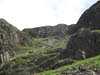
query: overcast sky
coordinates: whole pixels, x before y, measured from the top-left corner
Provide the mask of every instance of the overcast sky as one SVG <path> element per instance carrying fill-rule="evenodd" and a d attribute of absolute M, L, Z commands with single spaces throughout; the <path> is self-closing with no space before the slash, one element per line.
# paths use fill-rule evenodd
<path fill-rule="evenodd" d="M 74 24 L 76 23 L 83 12 L 87 9 L 93 4 L 99 0 L 0 0 L 0 18 L 3 18 L 7 20 L 7 21 L 21 30 L 25 28 L 30 28 L 43 26 L 50 25 L 55 25 L 61 23 L 68 24 L 66 25 Z"/>

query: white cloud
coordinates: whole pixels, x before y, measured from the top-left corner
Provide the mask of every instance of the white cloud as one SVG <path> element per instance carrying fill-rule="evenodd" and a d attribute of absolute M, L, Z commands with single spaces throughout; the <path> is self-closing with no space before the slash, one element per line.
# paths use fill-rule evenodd
<path fill-rule="evenodd" d="M 89 1 L 85 0 L 0 0 L 0 17 L 6 19 L 6 20 L 20 29 L 27 28 L 37 27 L 41 26 L 50 25 L 54 25 L 59 23 L 63 23 L 70 24 L 76 23 L 82 13 L 81 9 L 82 11 L 83 9 L 83 11 L 96 1 L 97 0 L 88 0 Z M 91 1 L 90 5 L 89 3 Z"/>

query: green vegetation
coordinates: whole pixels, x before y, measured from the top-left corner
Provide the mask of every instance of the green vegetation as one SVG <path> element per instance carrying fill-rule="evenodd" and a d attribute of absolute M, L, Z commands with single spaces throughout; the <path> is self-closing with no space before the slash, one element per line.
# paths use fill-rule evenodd
<path fill-rule="evenodd" d="M 61 51 L 66 48 L 66 43 L 68 39 L 65 39 L 66 37 L 59 39 L 61 38 L 55 37 L 48 37 L 46 38 L 35 38 L 31 40 L 30 39 L 30 43 L 32 43 L 32 45 L 24 45 L 26 46 L 17 45 L 18 49 L 19 47 L 20 52 L 18 51 L 19 52 L 19 56 L 13 59 L 8 61 L 4 64 L 0 70 L 1 70 L 0 73 L 2 75 L 8 74 L 9 75 L 13 74 L 17 72 L 17 73 L 21 72 L 21 75 L 25 75 L 24 74 L 28 75 L 29 74 L 25 74 L 28 73 L 31 71 L 35 71 L 33 70 L 37 69 L 40 71 L 43 71 L 50 70 L 50 66 L 53 66 L 57 64 L 61 64 L 65 62 L 66 61 L 62 60 L 57 63 L 55 63 L 55 61 L 57 57 L 60 53 L 60 51 L 55 51 L 57 50 L 61 50 Z M 25 55 L 20 55 L 21 53 Z M 24 54 L 23 52 L 24 50 Z M 41 66 L 43 67 L 40 67 Z M 37 70 L 36 71 L 37 73 Z"/>
<path fill-rule="evenodd" d="M 26 53 L 30 51 L 34 51 L 33 52 L 37 50 L 45 49 L 45 51 L 48 50 L 46 51 L 53 50 L 59 48 L 64 48 L 62 49 L 66 48 L 66 42 L 67 42 L 65 38 L 67 37 L 65 37 L 63 38 L 58 40 L 55 38 L 58 38 L 54 36 L 54 37 L 40 38 L 35 38 L 31 40 L 30 39 L 30 43 L 33 45 L 23 45 L 25 46 L 20 45 L 16 45 L 18 49 L 19 50 L 15 53 L 22 54 L 23 54 L 23 50 L 25 54 Z M 54 43 L 55 43 L 55 44 L 54 45 Z"/>
<path fill-rule="evenodd" d="M 100 30 L 92 30 L 92 32 L 95 32 L 100 33 Z"/>
<path fill-rule="evenodd" d="M 0 72 L 0 74 L 9 74 L 16 73 L 18 71 L 22 71 L 27 67 L 31 67 L 29 68 L 32 69 L 34 70 L 34 69 L 39 67 L 41 65 L 46 63 L 46 62 L 55 60 L 56 56 L 54 56 L 53 55 L 57 55 L 55 53 L 49 54 L 45 54 L 41 55 L 41 52 L 43 52 L 43 50 L 40 50 L 35 53 L 30 54 L 30 55 L 18 57 L 15 59 L 7 61 L 3 67 L 1 68 L 3 72 Z M 48 58 L 43 61 L 38 61 L 41 57 L 45 57 Z M 44 70 L 46 70 L 45 67 Z M 50 57 L 52 56 L 53 56 L 54 57 Z M 5 69 L 6 67 L 6 71 Z M 49 69 L 49 68 L 48 67 L 48 69 Z M 25 72 L 23 72 L 23 73 L 24 73 Z"/>
<path fill-rule="evenodd" d="M 34 38 L 35 39 L 30 40 L 30 43 L 32 43 L 31 47 L 30 45 L 21 46 L 23 45 L 17 45 L 18 50 L 19 49 L 18 53 L 23 53 L 23 51 L 26 52 L 32 50 L 34 51 L 35 49 L 39 49 L 43 47 L 46 40 L 47 42 L 49 38 L 49 41 L 51 37 L 46 37 L 48 38 L 42 38 L 38 39 Z M 53 38 L 53 37 L 52 36 L 52 38 Z"/>
<path fill-rule="evenodd" d="M 93 57 L 85 60 L 79 61 L 75 63 L 71 64 L 73 65 L 64 66 L 60 68 L 54 70 L 50 70 L 39 73 L 35 74 L 38 75 L 42 75 L 40 74 L 47 75 L 57 75 L 57 71 L 61 71 L 66 69 L 69 68 L 77 67 L 79 65 L 85 64 L 89 62 L 96 61 L 98 62 L 92 63 L 88 66 L 93 67 L 100 67 L 100 55 L 97 56 Z"/>
<path fill-rule="evenodd" d="M 44 41 L 41 39 L 34 39 L 30 41 L 33 45 L 35 49 L 36 48 L 39 48 L 43 46 L 44 45 Z"/>
<path fill-rule="evenodd" d="M 33 47 L 26 45 L 28 46 L 18 46 L 20 45 L 16 46 L 21 50 L 29 50 L 33 49 Z"/>
<path fill-rule="evenodd" d="M 91 67 L 96 67 L 94 68 L 99 67 L 100 67 L 100 60 L 96 61 L 95 62 L 95 63 L 88 65 Z"/>
<path fill-rule="evenodd" d="M 59 55 L 59 52 L 53 53 L 47 53 L 50 51 L 56 50 L 58 48 L 64 47 L 64 46 L 63 42 L 61 45 L 59 45 L 56 47 L 43 48 L 39 49 L 34 53 L 28 54 L 30 55 L 22 56 L 18 57 L 12 60 L 7 61 L 3 67 L 1 68 L 3 72 L 0 73 L 1 74 L 6 73 L 6 74 L 10 73 L 8 74 L 15 73 L 18 71 L 22 71 L 27 67 L 28 67 L 32 70 L 33 70 L 40 67 L 40 65 L 43 65 L 47 63 L 48 62 L 52 61 L 53 62 L 56 58 L 57 55 Z M 32 48 L 28 46 L 26 47 L 20 47 L 22 50 L 27 49 L 32 49 Z M 45 70 L 49 70 L 49 66 L 48 68 L 46 67 L 47 68 L 43 68 L 43 72 Z M 40 61 L 40 59 L 43 59 L 41 58 L 46 58 L 44 60 Z M 5 69 L 6 67 L 6 71 Z"/>

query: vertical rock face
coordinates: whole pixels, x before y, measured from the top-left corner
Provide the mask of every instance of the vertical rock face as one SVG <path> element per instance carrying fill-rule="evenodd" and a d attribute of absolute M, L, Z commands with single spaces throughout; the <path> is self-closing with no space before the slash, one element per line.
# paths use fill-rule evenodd
<path fill-rule="evenodd" d="M 40 37 L 44 38 L 50 36 L 65 36 L 67 33 L 68 29 L 67 25 L 63 24 L 59 24 L 55 26 L 47 26 L 35 28 L 29 29 L 24 29 L 23 31 L 29 34 L 30 36 L 35 37 Z"/>
<path fill-rule="evenodd" d="M 24 45 L 28 43 L 28 36 L 27 38 L 26 33 L 22 32 L 15 27 L 10 24 L 5 20 L 4 19 L 0 19 L 0 63 L 3 63 L 9 59 L 14 57 L 15 55 L 16 57 L 15 51 L 17 51 L 18 50 L 16 45 L 19 44 Z"/>

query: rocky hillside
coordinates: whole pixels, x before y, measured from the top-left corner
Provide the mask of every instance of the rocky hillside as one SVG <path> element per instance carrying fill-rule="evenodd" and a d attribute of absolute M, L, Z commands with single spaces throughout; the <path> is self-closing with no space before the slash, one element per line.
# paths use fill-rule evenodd
<path fill-rule="evenodd" d="M 79 19 L 76 25 L 73 25 L 69 31 L 69 34 L 71 34 L 78 31 L 80 28 L 88 28 L 92 30 L 100 29 L 100 1 L 99 1 L 93 5 L 83 13 L 81 17 Z"/>
<path fill-rule="evenodd" d="M 18 30 L 17 28 L 13 26 L 3 19 L 1 19 L 1 30 L 2 30 L 6 33 L 2 33 L 8 37 L 3 38 L 4 43 L 8 42 L 7 43 L 9 44 L 2 45 L 0 46 L 4 48 L 1 51 L 1 60 L 0 75 L 29 75 L 29 74 L 31 75 L 35 73 L 35 72 L 39 72 L 51 69 L 53 69 L 69 64 L 73 63 L 74 61 L 70 59 L 63 59 L 63 60 L 59 58 L 59 54 L 66 48 L 67 41 L 69 40 L 70 36 L 66 36 L 68 29 L 67 25 L 63 24 L 59 24 L 56 26 L 48 26 L 36 28 L 30 29 L 25 29 L 22 31 Z M 6 45 L 7 47 L 7 48 L 5 47 Z M 40 35 L 41 34 L 43 35 Z"/>
<path fill-rule="evenodd" d="M 92 6 L 87 10 L 83 13 L 76 25 L 74 25 L 70 28 L 72 29 L 68 31 L 71 33 L 69 34 L 73 36 L 70 38 L 66 49 L 65 52 L 63 52 L 61 55 L 63 56 L 64 54 L 63 53 L 67 53 L 65 54 L 65 58 L 68 57 L 68 58 L 79 59 L 84 59 L 84 57 L 87 58 L 97 55 L 99 55 L 100 53 L 100 49 L 99 51 L 100 47 L 100 32 L 99 34 L 100 30 L 99 32 L 100 25 L 99 20 L 100 22 L 99 18 L 100 18 L 99 12 L 100 14 L 100 8 L 99 10 L 100 6 L 100 1 L 97 2 L 97 3 Z M 72 34 L 71 32 L 72 30 Z M 75 32 L 76 31 L 78 32 Z"/>
<path fill-rule="evenodd" d="M 85 52 L 85 57 L 87 58 L 95 56 L 100 54 L 100 49 L 99 51 L 100 47 L 100 33 L 98 33 L 94 31 L 83 30 L 82 32 L 82 30 L 80 31 L 69 39 L 69 40 L 66 51 L 66 57 L 69 57 L 75 59 L 83 59 L 82 52 Z"/>
<path fill-rule="evenodd" d="M 59 36 L 63 37 L 67 34 L 68 28 L 69 27 L 65 24 L 59 24 L 55 26 L 47 26 L 35 28 L 27 29 L 22 30 L 27 33 L 34 38 L 39 37 L 44 38 L 50 36 Z"/>
<path fill-rule="evenodd" d="M 16 51 L 19 51 L 17 47 L 17 44 L 22 45 L 30 44 L 28 42 L 29 37 L 27 37 L 27 34 L 23 32 L 22 32 L 15 27 L 10 24 L 5 20 L 4 19 L 0 19 L 0 64 L 1 64 L 10 59 L 15 57 L 16 55 Z"/>
<path fill-rule="evenodd" d="M 68 26 L 64 24 L 59 24 L 55 26 L 48 26 L 33 28 L 25 29 L 22 31 L 18 30 L 17 28 L 13 26 L 3 19 L 0 19 L 0 64 L 2 64 L 0 68 L 0 75 L 45 75 L 97 75 L 95 74 L 99 75 L 100 73 L 100 49 L 100 24 L 99 20 L 100 16 L 100 1 L 97 2 L 97 3 L 92 6 L 82 14 L 82 15 L 77 23 L 78 24 L 75 24 Z"/>
<path fill-rule="evenodd" d="M 32 42 L 34 46 L 32 49 L 33 50 L 28 50 L 29 54 L 27 55 L 20 56 L 15 58 L 15 59 L 7 61 L 0 69 L 0 75 L 34 75 L 36 73 L 52 69 L 55 69 L 65 65 L 71 64 L 72 63 L 76 61 L 69 59 L 59 59 L 60 52 L 62 52 L 66 47 L 66 43 L 68 39 L 64 39 L 69 37 L 58 38 L 54 37 L 48 37 L 46 38 L 41 38 L 32 40 Z"/>
<path fill-rule="evenodd" d="M 87 10 L 84 12 L 77 23 L 78 26 L 87 28 L 88 27 L 93 30 L 96 29 L 100 29 L 100 1 L 99 1 L 93 5 Z"/>
<path fill-rule="evenodd" d="M 48 75 L 99 75 L 100 73 L 100 55 L 98 56 L 97 56 L 84 60 L 80 61 L 76 61 L 78 62 L 71 64 L 73 65 L 64 66 L 54 70 L 45 71 L 40 73 L 34 74 L 37 75 L 43 75 L 41 74 Z"/>

